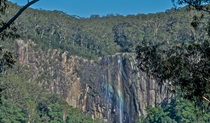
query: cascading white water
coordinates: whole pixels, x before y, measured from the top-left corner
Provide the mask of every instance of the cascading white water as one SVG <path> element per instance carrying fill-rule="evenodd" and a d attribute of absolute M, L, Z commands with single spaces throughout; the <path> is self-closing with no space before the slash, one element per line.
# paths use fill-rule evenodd
<path fill-rule="evenodd" d="M 109 96 L 110 98 L 109 89 L 110 88 L 109 85 L 110 87 L 109 82 L 111 81 L 110 78 L 110 71 L 108 67 L 107 69 L 107 74 L 108 80 L 106 86 L 106 96 L 108 97 L 107 100 L 107 111 L 108 109 L 107 114 L 107 119 L 110 120 L 109 118 L 110 114 L 110 107 L 109 106 L 110 100 Z"/>
<path fill-rule="evenodd" d="M 118 61 L 118 71 L 117 80 L 118 84 L 117 82 L 118 86 L 117 92 L 118 94 L 118 104 L 119 108 L 118 106 L 119 110 L 119 122 L 122 123 L 123 123 L 123 97 L 122 90 L 123 92 L 122 85 L 122 60 L 120 56 L 117 56 L 118 60 L 117 63 Z"/>
<path fill-rule="evenodd" d="M 111 97 L 110 92 L 111 88 L 110 84 L 111 80 L 111 74 L 109 66 L 106 66 L 105 69 L 106 72 L 107 70 L 107 75 L 103 76 L 105 75 L 102 75 L 104 79 L 104 81 L 107 83 L 105 84 L 106 90 L 105 91 L 107 103 L 106 107 L 107 109 L 107 122 L 111 122 L 111 104 L 112 106 L 111 102 L 112 102 L 110 98 Z M 109 62 L 109 59 L 107 59 L 107 62 Z"/>
<path fill-rule="evenodd" d="M 115 70 L 116 84 L 115 88 L 116 90 L 116 95 L 111 95 L 110 91 L 111 92 L 112 92 L 114 88 L 113 88 L 111 83 L 110 82 L 112 81 L 112 77 L 113 67 L 106 66 L 105 70 L 107 71 L 107 75 L 105 76 L 102 75 L 103 79 L 106 83 L 105 87 L 105 92 L 107 100 L 107 106 L 106 104 L 107 112 L 107 121 L 110 122 L 114 122 L 111 120 L 112 116 L 111 111 L 113 107 L 112 106 L 114 103 L 116 107 L 116 110 L 114 107 L 113 111 L 117 113 L 118 117 L 117 121 L 113 121 L 119 123 L 124 123 L 124 112 L 123 114 L 124 110 L 123 93 L 122 94 L 123 90 L 122 77 L 122 73 L 123 69 L 122 60 L 121 56 L 117 56 L 117 66 L 114 67 L 116 71 Z M 116 96 L 116 100 L 113 100 L 112 96 Z"/>

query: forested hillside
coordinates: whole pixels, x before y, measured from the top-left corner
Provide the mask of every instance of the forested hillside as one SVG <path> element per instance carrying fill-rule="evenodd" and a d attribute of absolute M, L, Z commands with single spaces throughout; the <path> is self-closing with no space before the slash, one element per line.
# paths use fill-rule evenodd
<path fill-rule="evenodd" d="M 27 9 L 15 22 L 18 32 L 22 39 L 30 39 L 34 41 L 39 44 L 40 48 L 47 49 L 52 48 L 56 48 L 61 49 L 65 51 L 69 51 L 70 54 L 82 56 L 90 58 L 106 55 L 114 54 L 118 52 L 133 52 L 138 44 L 143 41 L 148 42 L 150 41 L 155 42 L 174 42 L 190 40 L 195 38 L 195 33 L 189 22 L 191 21 L 192 15 L 196 12 L 189 12 L 186 7 L 179 9 L 172 9 L 165 12 L 145 15 L 145 14 L 132 15 L 124 16 L 111 14 L 106 16 L 101 17 L 97 15 L 93 15 L 89 18 L 82 18 L 75 16 L 68 15 L 60 11 L 51 11 L 39 10 Z M 20 7 L 14 4 L 10 4 L 10 9 L 6 13 L 5 21 L 7 20 L 15 14 L 15 13 Z"/>

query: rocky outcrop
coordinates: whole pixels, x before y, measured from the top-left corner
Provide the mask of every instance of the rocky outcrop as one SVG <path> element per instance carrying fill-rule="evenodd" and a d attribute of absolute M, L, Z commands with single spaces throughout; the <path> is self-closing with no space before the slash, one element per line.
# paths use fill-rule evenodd
<path fill-rule="evenodd" d="M 75 56 L 69 56 L 67 51 L 63 52 L 55 49 L 50 49 L 46 52 L 39 50 L 36 46 L 32 41 L 28 41 L 27 43 L 22 40 L 17 40 L 16 46 L 17 50 L 18 57 L 21 64 L 29 66 L 32 73 L 32 80 L 37 82 L 43 87 L 55 93 L 59 94 L 67 101 L 69 105 L 80 108 L 84 113 L 93 117 L 94 118 L 99 118 L 109 123 L 132 123 L 136 122 L 136 119 L 143 114 L 146 114 L 145 110 L 146 106 L 151 105 L 155 106 L 157 104 L 170 97 L 166 85 L 159 86 L 155 81 L 150 78 L 144 73 L 138 70 L 136 64 L 135 55 L 127 53 L 117 54 L 110 56 L 101 57 L 94 61 Z"/>

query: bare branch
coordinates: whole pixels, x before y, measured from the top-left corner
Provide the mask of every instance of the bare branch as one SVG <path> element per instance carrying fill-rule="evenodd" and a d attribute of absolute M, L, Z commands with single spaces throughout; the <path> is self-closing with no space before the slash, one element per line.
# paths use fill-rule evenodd
<path fill-rule="evenodd" d="M 29 2 L 18 11 L 15 16 L 12 17 L 4 26 L 0 28 L 0 33 L 1 33 L 11 25 L 22 13 L 24 11 L 31 5 L 39 1 L 40 0 L 31 0 L 33 1 Z"/>
<path fill-rule="evenodd" d="M 209 102 L 210 102 L 210 100 L 203 96 L 202 97 L 203 99 Z"/>

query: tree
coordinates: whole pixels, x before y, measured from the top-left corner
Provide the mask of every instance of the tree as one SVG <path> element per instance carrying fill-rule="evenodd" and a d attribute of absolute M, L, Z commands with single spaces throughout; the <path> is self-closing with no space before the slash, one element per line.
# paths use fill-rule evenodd
<path fill-rule="evenodd" d="M 202 7 L 205 7 L 203 6 L 209 3 L 210 3 L 210 0 L 173 0 L 171 1 L 175 4 L 173 5 L 188 5 L 194 7 L 199 10 L 206 10 Z"/>
<path fill-rule="evenodd" d="M 173 97 L 171 101 L 169 104 L 165 105 L 160 105 L 155 107 L 149 106 L 146 108 L 147 114 L 145 117 L 143 116 L 140 117 L 139 122 L 140 123 L 180 123 L 206 123 L 210 121 L 210 110 L 207 110 L 204 112 L 197 107 L 195 109 L 194 102 L 184 99 L 183 98 L 178 96 L 179 97 L 174 98 L 173 100 Z"/>
<path fill-rule="evenodd" d="M 16 28 L 11 26 L 14 21 L 19 17 L 17 16 L 20 16 L 22 12 L 26 10 L 29 6 L 39 1 L 40 0 L 33 0 L 29 2 L 18 11 L 17 14 L 12 17 L 9 21 L 5 23 L 2 19 L 0 19 L 0 26 L 3 26 L 0 29 L 0 41 L 5 40 L 7 38 L 15 38 L 19 36 L 14 32 L 16 32 Z M 11 52 L 7 50 L 2 48 L 1 46 L 0 48 L 0 72 L 4 71 L 7 67 L 12 67 L 14 65 L 15 61 L 13 56 Z M 8 7 L 7 2 L 7 0 L 0 0 L 0 14 L 3 14 L 4 14 L 7 7 Z M 0 84 L 0 96 L 1 98 L 1 93 L 4 89 Z M 1 104 L 1 100 L 0 98 L 0 102 Z M 1 17 L 1 15 L 0 16 Z"/>
<path fill-rule="evenodd" d="M 169 112 L 164 111 L 162 107 L 160 106 L 155 107 L 155 108 L 151 106 L 148 106 L 146 110 L 148 114 L 147 118 L 150 123 L 161 123 L 165 122 L 170 123 L 176 122 L 168 116 Z"/>
<path fill-rule="evenodd" d="M 40 0 L 33 0 L 29 2 L 19 10 L 16 14 L 16 15 L 13 16 L 7 23 L 3 24 L 3 25 L 0 29 L 0 33 L 1 33 L 11 25 L 18 17 L 19 16 L 21 15 L 23 11 L 24 11 L 31 5 L 39 1 Z M 4 12 L 7 6 L 6 5 L 6 1 L 8 0 L 0 0 L 3 2 L 2 6 L 3 4 L 3 8 L 2 12 Z"/>
<path fill-rule="evenodd" d="M 165 43 L 144 42 L 136 48 L 137 58 L 139 62 L 138 67 L 143 71 L 155 78 L 161 85 L 167 81 L 168 81 L 172 91 L 176 91 L 177 89 L 181 89 L 183 96 L 190 100 L 193 100 L 197 102 L 197 104 L 202 104 L 204 99 L 209 102 L 210 92 L 210 42 L 209 37 L 207 34 L 202 37 L 198 39 L 190 41 L 180 41 L 176 43 Z M 204 19 L 204 16 L 207 16 L 209 13 L 209 6 L 205 4 L 210 2 L 209 0 L 173 0 L 174 4 L 179 5 L 183 5 L 187 4 L 190 9 L 194 11 L 198 9 L 200 13 L 194 16 L 191 25 L 197 30 L 199 29 L 206 30 L 209 35 L 210 23 L 208 19 Z M 200 25 L 202 24 L 207 25 L 206 27 Z"/>
<path fill-rule="evenodd" d="M 0 123 L 12 123 L 14 122 L 23 123 L 76 123 L 83 122 L 87 123 L 91 123 L 95 122 L 98 123 L 98 121 L 93 120 L 90 116 L 86 116 L 78 109 L 72 107 L 68 105 L 68 103 L 58 95 L 54 94 L 50 94 L 48 91 L 43 88 L 40 88 L 40 87 L 37 83 L 33 82 L 28 82 L 27 79 L 29 79 L 24 77 L 25 75 L 29 76 L 27 71 L 23 68 L 19 66 L 15 66 L 15 68 L 8 70 L 5 72 L 0 73 L 1 77 L 0 78 L 0 84 L 7 88 L 2 94 L 2 104 L 0 107 Z M 18 74 L 16 73 L 22 70 L 22 74 Z"/>

